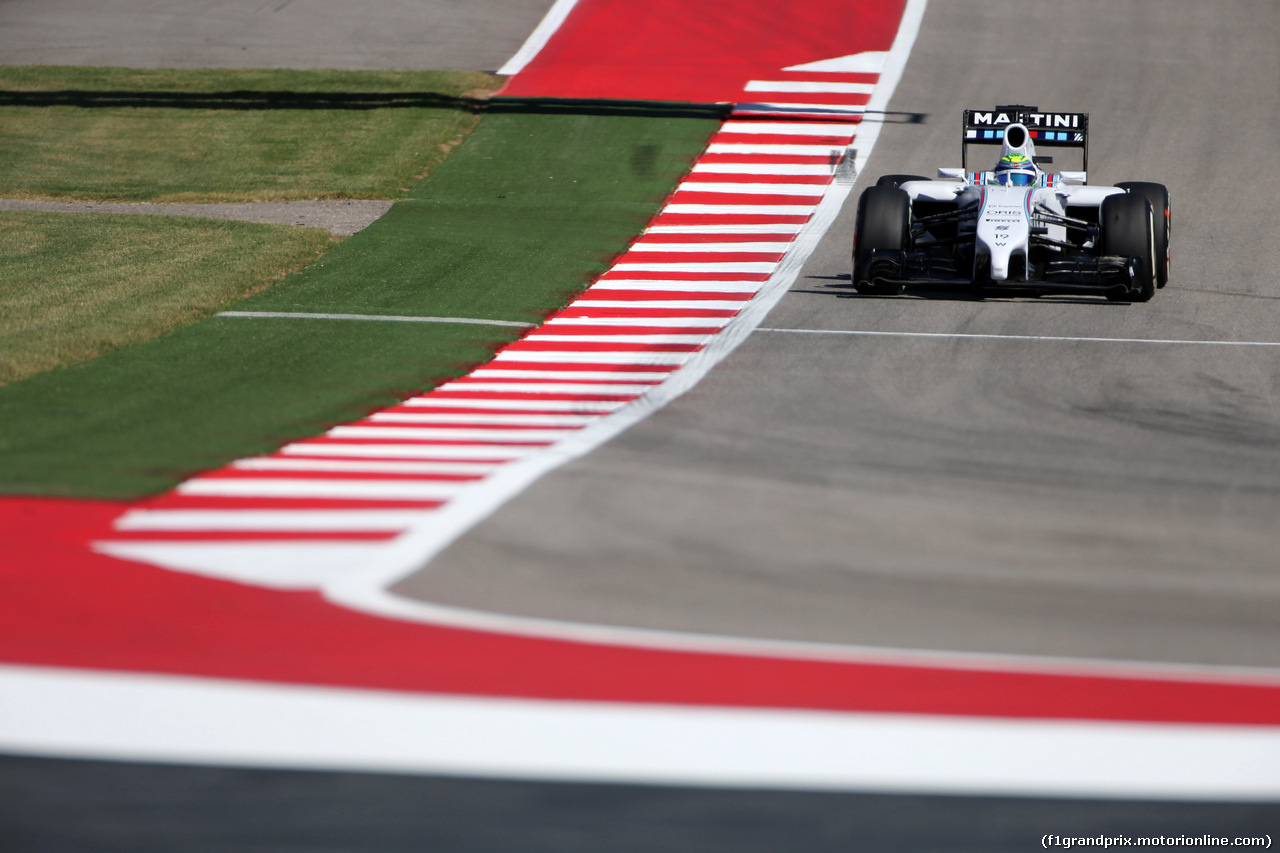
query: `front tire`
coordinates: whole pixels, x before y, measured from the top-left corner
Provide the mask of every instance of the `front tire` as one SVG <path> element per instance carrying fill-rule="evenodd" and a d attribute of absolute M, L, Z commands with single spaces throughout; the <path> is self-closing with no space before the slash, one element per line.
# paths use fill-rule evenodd
<path fill-rule="evenodd" d="M 1157 282 L 1152 207 L 1144 195 L 1127 193 L 1107 196 L 1100 207 L 1099 220 L 1102 230 L 1102 254 L 1138 260 L 1136 283 L 1137 289 L 1122 293 L 1108 293 L 1107 298 L 1116 301 L 1147 302 L 1154 294 Z"/>
<path fill-rule="evenodd" d="M 905 284 L 885 281 L 874 282 L 869 279 L 868 261 L 873 250 L 907 251 L 910 239 L 910 198 L 906 192 L 898 188 L 876 186 L 866 189 L 860 197 L 857 211 L 853 258 L 853 284 L 858 293 L 869 295 L 895 295 L 903 293 Z"/>
<path fill-rule="evenodd" d="M 1123 182 L 1114 185 L 1128 193 L 1145 197 L 1151 204 L 1153 212 L 1153 233 L 1155 249 L 1157 288 L 1163 288 L 1169 280 L 1171 227 L 1170 199 L 1168 188 L 1161 184 L 1148 182 Z"/>

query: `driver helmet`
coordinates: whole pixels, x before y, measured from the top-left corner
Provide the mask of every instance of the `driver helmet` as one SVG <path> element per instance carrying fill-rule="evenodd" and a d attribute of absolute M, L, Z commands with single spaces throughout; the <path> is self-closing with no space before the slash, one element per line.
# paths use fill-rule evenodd
<path fill-rule="evenodd" d="M 995 179 L 999 184 L 1007 186 L 1030 186 L 1036 184 L 1038 177 L 1038 171 L 1031 158 L 1019 153 L 1010 153 L 1003 156 L 998 163 L 995 170 Z"/>

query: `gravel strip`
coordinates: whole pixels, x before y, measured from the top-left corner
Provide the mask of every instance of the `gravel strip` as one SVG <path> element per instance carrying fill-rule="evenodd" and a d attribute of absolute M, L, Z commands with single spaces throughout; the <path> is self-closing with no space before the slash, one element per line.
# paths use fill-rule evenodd
<path fill-rule="evenodd" d="M 31 210 L 55 212 L 169 215 L 200 217 L 324 228 L 336 236 L 349 236 L 363 229 L 383 215 L 394 202 L 385 200 L 294 201 L 227 204 L 137 203 L 133 204 L 0 200 L 0 210 Z"/>

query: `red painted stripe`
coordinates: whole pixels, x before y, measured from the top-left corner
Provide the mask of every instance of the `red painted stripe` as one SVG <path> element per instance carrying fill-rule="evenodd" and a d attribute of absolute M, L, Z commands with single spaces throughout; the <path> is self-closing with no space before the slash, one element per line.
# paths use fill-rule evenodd
<path fill-rule="evenodd" d="M 683 0 L 597 0 L 576 5 L 554 36 L 529 65 L 509 82 L 501 94 L 521 97 L 626 98 L 714 103 L 738 101 L 748 80 L 821 79 L 831 75 L 812 72 L 785 73 L 778 69 L 862 52 L 888 50 L 894 41 L 903 11 L 903 0 L 884 2 L 818 2 L 788 5 L 781 16 L 776 5 L 722 4 L 716 8 L 692 7 Z M 875 75 L 841 75 L 838 80 L 875 80 Z"/>
<path fill-rule="evenodd" d="M 762 212 L 762 213 L 733 214 L 713 213 L 662 213 L 653 224 L 670 225 L 769 225 L 788 224 L 801 225 L 808 221 L 812 214 L 778 214 Z"/>
<path fill-rule="evenodd" d="M 668 243 L 680 244 L 703 243 L 739 243 L 766 242 L 770 243 L 794 241 L 796 235 L 792 233 L 777 233 L 723 232 L 721 233 L 646 233 L 642 238 L 644 242 L 657 244 Z"/>
<path fill-rule="evenodd" d="M 788 134 L 746 133 L 727 131 L 721 131 L 712 138 L 711 144 L 789 145 L 822 146 L 837 148 L 844 148 L 852 141 L 852 135 L 843 133 L 820 136 Z"/>
<path fill-rule="evenodd" d="M 762 91 L 753 90 L 742 93 L 741 100 L 747 103 L 774 103 L 843 106 L 857 107 L 866 105 L 869 101 L 870 95 L 866 93 Z M 743 108 L 741 102 L 735 109 L 735 114 Z"/>
<path fill-rule="evenodd" d="M 761 656 L 654 650 L 530 638 L 381 619 L 332 606 L 317 593 L 274 591 L 153 568 L 92 553 L 85 543 L 106 538 L 124 504 L 7 499 L 0 501 L 0 540 L 18 545 L 0 569 L 6 595 L 0 597 L 0 657 L 7 663 L 156 673 L 385 690 L 598 701 L 1026 718 L 1266 725 L 1280 725 L 1280 685 L 1152 677 L 1011 672 L 985 668 L 798 660 Z"/>
<path fill-rule="evenodd" d="M 690 190 L 680 190 L 673 194 L 670 203 L 677 204 L 740 205 L 803 205 L 815 207 L 822 198 L 817 195 L 788 195 L 727 193 Z"/>

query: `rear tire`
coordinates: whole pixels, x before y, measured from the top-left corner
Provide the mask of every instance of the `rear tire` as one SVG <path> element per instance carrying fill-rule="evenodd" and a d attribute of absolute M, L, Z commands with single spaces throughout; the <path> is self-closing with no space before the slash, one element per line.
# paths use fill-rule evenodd
<path fill-rule="evenodd" d="M 1114 185 L 1131 194 L 1144 196 L 1150 203 L 1153 211 L 1153 230 L 1156 264 L 1156 287 L 1163 288 L 1169 281 L 1171 226 L 1170 199 L 1168 189 L 1162 184 L 1147 182 L 1123 182 Z"/>
<path fill-rule="evenodd" d="M 891 174 L 880 177 L 877 181 L 875 186 L 880 187 L 888 187 L 894 189 L 899 189 L 903 183 L 910 181 L 925 181 L 930 179 L 921 176 L 902 174 Z"/>
<path fill-rule="evenodd" d="M 1106 196 L 1100 208 L 1099 219 L 1102 229 L 1102 254 L 1138 259 L 1137 290 L 1120 293 L 1108 293 L 1107 298 L 1116 301 L 1146 302 L 1151 299 L 1156 288 L 1156 272 L 1152 206 L 1143 194 L 1127 194 Z"/>
<path fill-rule="evenodd" d="M 853 284 L 858 293 L 870 295 L 897 295 L 903 292 L 905 284 L 890 282 L 872 282 L 867 279 L 869 254 L 874 250 L 904 251 L 909 247 L 910 233 L 910 200 L 907 192 L 896 188 L 876 186 L 864 190 L 858 202 L 853 257 Z"/>

